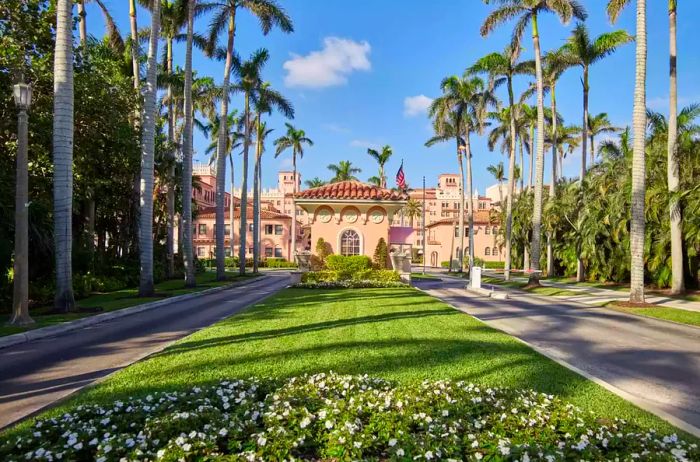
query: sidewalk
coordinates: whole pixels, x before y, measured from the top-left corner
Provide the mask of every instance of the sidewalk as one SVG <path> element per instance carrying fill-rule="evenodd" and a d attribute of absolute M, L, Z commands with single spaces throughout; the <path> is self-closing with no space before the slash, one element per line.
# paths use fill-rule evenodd
<path fill-rule="evenodd" d="M 610 302 L 619 301 L 625 302 L 629 300 L 629 290 L 615 290 L 596 287 L 541 280 L 540 284 L 545 287 L 552 287 L 569 291 L 576 292 L 576 295 L 554 295 L 553 298 L 596 306 L 600 306 Z M 646 301 L 647 303 L 659 306 L 686 310 L 691 311 L 700 312 L 700 302 L 668 297 L 656 294 L 646 294 Z M 502 274 L 486 271 L 483 275 L 496 278 L 503 278 Z M 518 282 L 527 282 L 527 278 L 519 276 L 511 277 L 511 281 Z"/>

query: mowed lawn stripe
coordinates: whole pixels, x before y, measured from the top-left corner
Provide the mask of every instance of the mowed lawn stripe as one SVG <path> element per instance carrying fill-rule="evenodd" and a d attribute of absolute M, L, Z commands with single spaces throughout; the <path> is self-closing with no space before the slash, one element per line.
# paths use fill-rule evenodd
<path fill-rule="evenodd" d="M 185 338 L 162 352 L 120 371 L 102 383 L 86 390 L 50 413 L 58 413 L 79 402 L 108 402 L 162 390 L 182 389 L 226 379 L 260 376 L 281 378 L 331 370 L 346 374 L 367 374 L 406 383 L 430 379 L 463 380 L 493 387 L 532 388 L 542 392 L 553 393 L 603 418 L 621 417 L 665 431 L 674 431 L 670 425 L 539 354 L 513 337 L 491 328 L 472 317 L 457 311 L 442 302 L 411 288 L 390 289 L 320 290 L 288 289 L 241 313 Z"/>

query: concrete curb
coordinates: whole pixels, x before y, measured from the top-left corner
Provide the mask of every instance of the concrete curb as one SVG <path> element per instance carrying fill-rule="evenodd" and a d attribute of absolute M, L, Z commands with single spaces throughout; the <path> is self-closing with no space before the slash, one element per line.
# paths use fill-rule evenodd
<path fill-rule="evenodd" d="M 526 345 L 533 350 L 562 366 L 574 372 L 595 383 L 616 395 L 644 410 L 658 417 L 676 427 L 696 437 L 700 438 L 700 428 L 697 427 L 667 412 L 659 407 L 617 387 L 614 385 L 579 368 L 553 355 L 548 351 L 520 338 L 516 335 L 493 325 L 475 315 L 470 313 L 439 298 L 423 289 L 416 287 L 416 289 L 446 304 L 455 310 L 473 317 L 477 319 L 491 328 L 500 331 Z"/>
<path fill-rule="evenodd" d="M 483 288 L 470 288 L 468 285 L 465 290 L 482 296 L 500 300 L 506 300 L 509 298 L 508 293 L 504 291 L 498 292 L 494 290 L 491 290 Z"/>
<path fill-rule="evenodd" d="M 21 333 L 0 337 L 0 349 L 44 338 L 55 336 L 64 333 L 107 321 L 154 309 L 170 303 L 189 300 L 201 295 L 216 293 L 234 287 L 239 287 L 247 284 L 234 282 L 233 283 L 213 288 L 172 297 L 168 297 L 157 301 L 146 303 L 95 315 L 57 325 L 34 329 Z M 266 276 L 262 275 L 251 279 L 251 283 L 264 278 Z"/>

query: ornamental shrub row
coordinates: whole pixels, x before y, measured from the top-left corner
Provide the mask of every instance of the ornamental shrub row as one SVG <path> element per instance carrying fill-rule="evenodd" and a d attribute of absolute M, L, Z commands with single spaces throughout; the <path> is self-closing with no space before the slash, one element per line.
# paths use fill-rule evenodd
<path fill-rule="evenodd" d="M 281 380 L 269 379 L 227 380 L 214 385 L 198 386 L 182 391 L 165 391 L 104 405 L 86 404 L 75 407 L 57 417 L 39 420 L 21 432 L 0 438 L 0 460 L 10 462 L 27 461 L 210 461 L 355 460 L 408 461 L 459 460 L 520 461 L 541 460 L 550 462 L 567 460 L 672 461 L 700 460 L 698 446 L 673 435 L 662 435 L 621 420 L 601 420 L 553 396 L 532 391 L 482 387 L 463 382 L 433 381 L 403 385 L 364 376 L 346 376 L 322 373 Z"/>
<path fill-rule="evenodd" d="M 302 283 L 336 282 L 347 281 L 372 281 L 380 283 L 385 282 L 400 282 L 400 276 L 396 271 L 386 270 L 363 269 L 351 274 L 335 270 L 324 270 L 306 273 L 302 274 Z"/>

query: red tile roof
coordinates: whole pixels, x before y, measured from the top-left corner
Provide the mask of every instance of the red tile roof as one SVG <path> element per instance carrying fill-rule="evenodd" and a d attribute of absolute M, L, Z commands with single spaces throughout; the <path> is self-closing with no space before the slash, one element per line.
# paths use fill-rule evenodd
<path fill-rule="evenodd" d="M 296 193 L 295 197 L 299 199 L 349 199 L 372 200 L 382 200 L 403 201 L 408 199 L 408 195 L 405 193 L 382 188 L 377 186 L 363 183 L 359 181 L 342 181 L 315 188 L 309 189 Z"/>
<path fill-rule="evenodd" d="M 272 210 L 262 209 L 261 210 L 261 219 L 272 219 L 291 220 L 291 216 Z M 215 218 L 216 212 L 215 207 L 202 207 L 196 214 L 196 219 L 205 218 Z M 249 221 L 253 219 L 253 210 L 252 206 L 248 206 L 246 212 L 246 217 Z M 240 219 L 241 215 L 241 211 L 240 207 L 237 207 L 234 212 L 234 219 Z M 225 208 L 225 218 L 229 220 L 229 209 Z"/>

